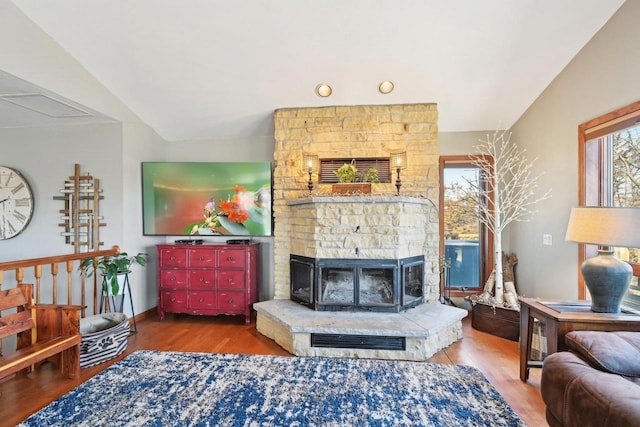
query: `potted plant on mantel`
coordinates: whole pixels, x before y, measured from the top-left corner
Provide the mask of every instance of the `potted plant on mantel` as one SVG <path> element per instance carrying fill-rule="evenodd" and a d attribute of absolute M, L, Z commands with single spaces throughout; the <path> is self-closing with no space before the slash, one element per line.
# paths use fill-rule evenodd
<path fill-rule="evenodd" d="M 139 253 L 133 256 L 129 256 L 125 251 L 117 255 L 109 256 L 109 255 L 96 258 L 87 258 L 83 259 L 79 267 L 82 271 L 84 269 L 88 278 L 97 270 L 104 278 L 103 285 L 103 290 L 108 292 L 112 295 L 117 295 L 123 292 L 119 278 L 123 277 L 125 273 L 129 273 L 132 265 L 137 264 L 141 266 L 145 265 L 148 259 L 148 254 L 144 253 Z"/>
<path fill-rule="evenodd" d="M 358 170 L 355 164 L 355 160 L 352 160 L 351 163 L 345 163 L 333 172 L 338 179 L 339 183 L 332 185 L 332 192 L 339 194 L 349 194 L 360 193 L 367 194 L 371 192 L 371 183 L 375 183 L 379 182 L 378 173 L 376 168 L 370 167 L 365 173 Z"/>

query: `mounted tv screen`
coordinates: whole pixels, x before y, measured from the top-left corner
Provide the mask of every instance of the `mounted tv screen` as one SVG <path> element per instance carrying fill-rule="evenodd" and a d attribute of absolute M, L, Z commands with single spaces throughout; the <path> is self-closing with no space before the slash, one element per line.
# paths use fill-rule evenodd
<path fill-rule="evenodd" d="M 272 236 L 272 202 L 271 185 L 272 171 L 270 162 L 239 162 L 142 162 L 143 235 L 154 235 L 200 236 L 205 235 L 249 236 Z"/>

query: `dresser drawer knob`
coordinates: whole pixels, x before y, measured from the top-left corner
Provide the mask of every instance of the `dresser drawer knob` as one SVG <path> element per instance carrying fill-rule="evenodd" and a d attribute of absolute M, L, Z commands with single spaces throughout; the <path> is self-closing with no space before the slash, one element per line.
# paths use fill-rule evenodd
<path fill-rule="evenodd" d="M 200 282 L 204 282 L 204 278 L 202 277 L 200 277 L 199 280 Z"/>
<path fill-rule="evenodd" d="M 175 256 L 171 256 L 170 259 L 171 261 L 175 261 L 176 259 L 176 257 Z"/>
<path fill-rule="evenodd" d="M 171 276 L 170 279 L 170 281 L 176 281 L 177 280 L 175 276 Z"/>
<path fill-rule="evenodd" d="M 199 261 L 203 261 L 204 260 L 204 256 L 200 256 L 199 259 Z"/>
<path fill-rule="evenodd" d="M 175 296 L 174 298 L 173 296 L 170 300 L 171 302 L 175 302 L 176 300 Z"/>
<path fill-rule="evenodd" d="M 233 256 L 228 256 L 227 260 L 231 262 L 235 260 L 234 259 Z"/>
<path fill-rule="evenodd" d="M 228 301 L 229 304 L 233 304 L 234 302 L 234 301 L 231 297 Z"/>
<path fill-rule="evenodd" d="M 234 282 L 233 279 L 234 278 L 228 278 L 228 283 L 230 284 Z"/>
<path fill-rule="evenodd" d="M 199 300 L 200 303 L 203 303 L 204 302 L 204 298 L 202 296 Z"/>

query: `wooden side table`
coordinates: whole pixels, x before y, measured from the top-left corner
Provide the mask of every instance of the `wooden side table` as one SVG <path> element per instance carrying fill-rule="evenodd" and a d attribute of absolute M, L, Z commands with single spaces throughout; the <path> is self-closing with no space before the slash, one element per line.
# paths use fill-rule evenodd
<path fill-rule="evenodd" d="M 640 331 L 640 313 L 632 310 L 622 308 L 621 313 L 614 314 L 591 312 L 591 301 L 564 301 L 542 300 L 530 298 L 520 298 L 521 306 L 520 331 L 520 379 L 526 383 L 529 375 L 529 367 L 542 367 L 542 362 L 529 360 L 532 344 L 532 336 L 534 319 L 544 322 L 546 327 L 547 355 L 566 349 L 564 338 L 568 332 L 576 330 L 615 331 Z"/>

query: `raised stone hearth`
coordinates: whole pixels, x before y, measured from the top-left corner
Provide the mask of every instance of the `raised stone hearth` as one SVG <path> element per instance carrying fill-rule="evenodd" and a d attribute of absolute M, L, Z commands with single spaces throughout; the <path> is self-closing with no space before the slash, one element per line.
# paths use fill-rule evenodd
<path fill-rule="evenodd" d="M 253 304 L 257 314 L 257 331 L 272 339 L 290 353 L 300 356 L 347 357 L 425 361 L 440 350 L 462 338 L 462 319 L 469 313 L 465 310 L 436 303 L 420 305 L 399 313 L 351 312 L 321 312 L 315 311 L 289 300 L 272 300 Z"/>

